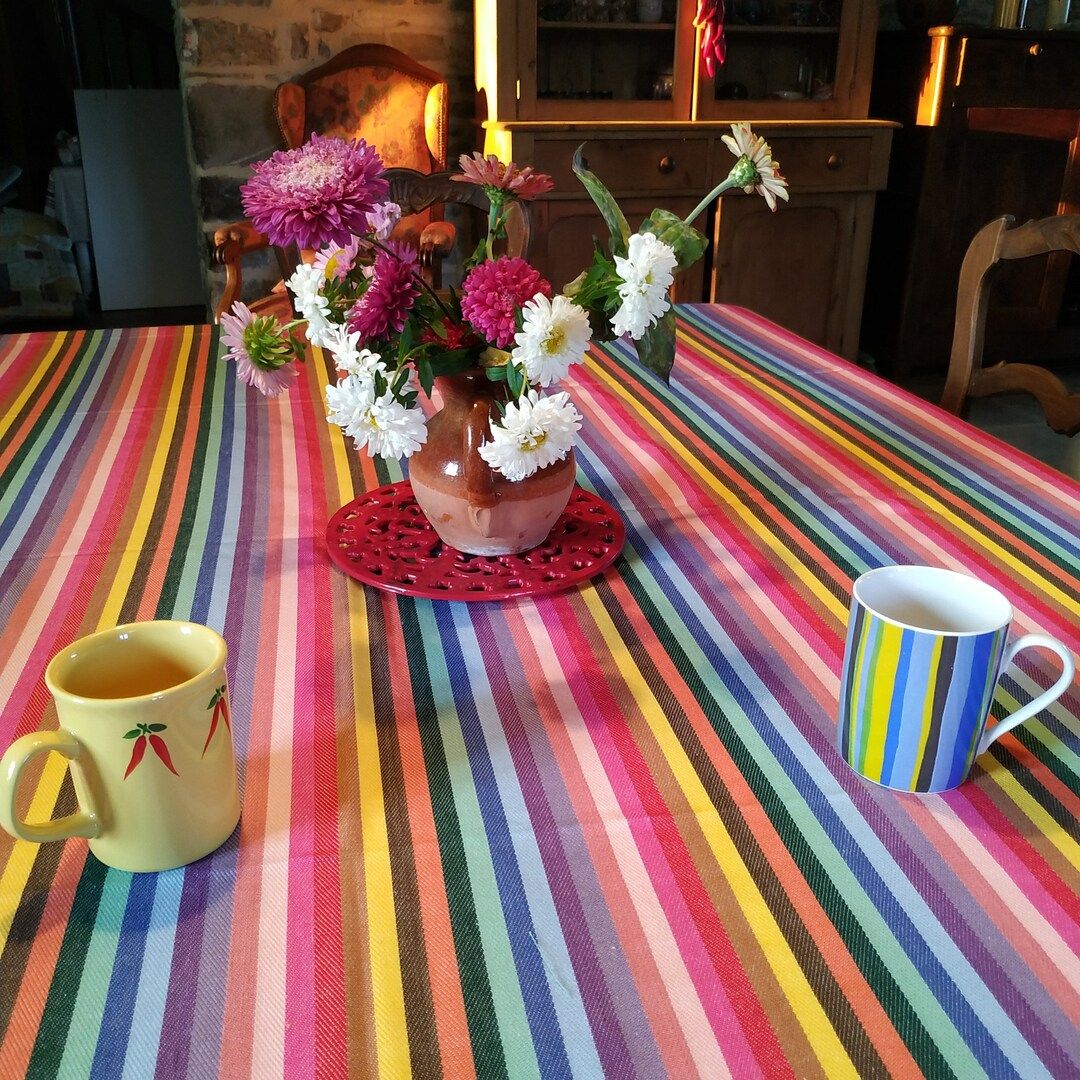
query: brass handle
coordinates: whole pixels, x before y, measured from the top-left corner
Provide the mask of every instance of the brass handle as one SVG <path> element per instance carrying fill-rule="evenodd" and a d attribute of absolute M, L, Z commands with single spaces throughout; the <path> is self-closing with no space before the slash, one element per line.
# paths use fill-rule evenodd
<path fill-rule="evenodd" d="M 669 174 L 673 172 L 676 166 L 674 158 L 670 154 L 666 154 L 660 158 L 658 165 L 658 169 L 661 174 Z"/>
<path fill-rule="evenodd" d="M 1039 56 L 1042 50 L 1040 43 L 1032 43 L 1028 50 L 1030 56 L 1034 58 Z"/>
<path fill-rule="evenodd" d="M 826 168 L 831 171 L 838 171 L 843 167 L 844 161 L 843 156 L 837 153 L 831 153 L 826 161 Z"/>

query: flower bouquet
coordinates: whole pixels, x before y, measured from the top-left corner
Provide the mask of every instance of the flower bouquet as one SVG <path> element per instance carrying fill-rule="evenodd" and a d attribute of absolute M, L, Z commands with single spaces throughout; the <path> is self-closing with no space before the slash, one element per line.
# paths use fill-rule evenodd
<path fill-rule="evenodd" d="M 692 266 L 705 250 L 707 238 L 689 223 L 720 194 L 736 187 L 763 194 L 772 209 L 788 193 L 766 143 L 744 124 L 723 139 L 738 159 L 728 175 L 685 219 L 658 207 L 634 233 L 609 191 L 575 154 L 574 171 L 596 204 L 611 234 L 606 249 L 596 242 L 592 263 L 560 293 L 520 255 L 497 252 L 507 236 L 507 216 L 514 200 L 529 201 L 554 187 L 550 176 L 479 154 L 463 155 L 455 181 L 480 185 L 490 202 L 486 233 L 466 262 L 461 290 L 437 294 L 420 272 L 417 252 L 391 238 L 401 210 L 390 201 L 377 150 L 367 144 L 313 135 L 307 144 L 257 164 L 241 193 L 250 220 L 277 246 L 297 245 L 309 255 L 287 282 L 298 317 L 287 323 L 256 315 L 239 301 L 221 320 L 228 359 L 237 362 L 237 377 L 271 396 L 287 390 L 306 354 L 302 338 L 330 352 L 339 378 L 326 388 L 327 416 L 370 455 L 410 460 L 410 479 L 416 500 L 443 540 L 460 550 L 488 555 L 523 550 L 542 541 L 565 506 L 574 482 L 573 444 L 582 419 L 566 391 L 552 390 L 584 358 L 590 341 L 629 335 L 646 365 L 666 377 L 674 357 L 674 319 L 668 294 L 676 272 Z M 429 398 L 438 379 L 444 408 L 430 417 L 420 405 L 420 392 Z"/>

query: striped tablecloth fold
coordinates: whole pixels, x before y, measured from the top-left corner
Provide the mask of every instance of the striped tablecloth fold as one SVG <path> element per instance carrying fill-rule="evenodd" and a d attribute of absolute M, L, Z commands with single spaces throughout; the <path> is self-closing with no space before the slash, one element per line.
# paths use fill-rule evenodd
<path fill-rule="evenodd" d="M 0 839 L 0 1076 L 197 1077 L 608 1077 L 1076 1076 L 1080 1071 L 1080 693 L 1076 688 L 977 760 L 971 781 L 945 796 L 903 797 L 859 780 L 834 751 L 839 674 L 851 579 L 874 565 L 916 561 L 962 569 L 994 582 L 1014 602 L 1017 632 L 1044 630 L 1080 649 L 1080 487 L 960 422 L 737 308 L 681 308 L 678 359 L 669 388 L 641 370 L 621 343 L 594 349 L 571 389 L 584 415 L 579 480 L 621 509 L 629 535 L 624 556 L 588 588 L 536 601 L 464 605 L 391 598 L 351 584 L 328 564 L 323 536 L 329 514 L 356 493 L 402 474 L 354 454 L 322 417 L 326 359 L 316 352 L 292 393 L 267 402 L 236 383 L 209 327 L 8 336 L 0 341 L 0 743 L 57 721 L 41 677 L 48 658 L 76 636 L 123 621 L 168 616 L 207 622 L 226 635 L 244 804 L 241 828 L 219 852 L 183 870 L 139 876 L 105 869 L 79 840 L 39 847 Z M 59 759 L 32 774 L 30 818 L 70 811 L 74 792 Z M 1053 663 L 1030 653 L 994 700 L 998 716 L 1052 681 Z"/>

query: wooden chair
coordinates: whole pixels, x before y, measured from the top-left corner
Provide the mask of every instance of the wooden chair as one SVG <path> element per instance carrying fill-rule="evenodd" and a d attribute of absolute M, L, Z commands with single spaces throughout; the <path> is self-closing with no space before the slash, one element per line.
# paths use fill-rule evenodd
<path fill-rule="evenodd" d="M 406 168 L 422 174 L 444 171 L 447 165 L 448 86 L 442 76 L 387 45 L 363 44 L 348 48 L 325 64 L 291 82 L 278 85 L 274 100 L 274 111 L 285 148 L 293 149 L 303 144 L 312 132 L 350 139 L 363 138 L 378 149 L 385 165 Z M 214 234 L 213 261 L 226 269 L 226 285 L 214 317 L 230 309 L 242 289 L 242 258 L 249 253 L 269 246 L 267 239 L 246 220 L 220 227 Z M 418 247 L 426 265 L 434 264 L 438 251 L 453 247 L 453 227 L 440 221 L 440 207 L 437 203 L 403 219 L 393 237 Z M 271 296 L 250 305 L 262 314 L 289 306 L 280 284 Z M 285 279 L 296 265 L 298 253 L 276 250 L 278 264 Z"/>
<path fill-rule="evenodd" d="M 1028 222 L 1014 229 L 1015 219 L 1009 215 L 995 219 L 978 232 L 968 249 L 961 268 L 949 372 L 940 406 L 959 415 L 969 397 L 980 397 L 1009 392 L 1027 391 L 1039 401 L 1050 428 L 1070 437 L 1080 431 L 1080 394 L 1071 394 L 1059 378 L 1046 369 L 1032 364 L 1003 362 L 984 368 L 982 361 L 992 268 L 1002 260 L 1020 259 L 1055 251 L 1069 251 L 1080 255 L 1080 215 L 1061 215 Z"/>

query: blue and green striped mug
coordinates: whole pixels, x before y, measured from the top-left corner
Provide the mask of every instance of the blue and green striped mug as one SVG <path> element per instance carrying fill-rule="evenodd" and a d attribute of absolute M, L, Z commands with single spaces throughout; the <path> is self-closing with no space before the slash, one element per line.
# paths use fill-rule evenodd
<path fill-rule="evenodd" d="M 975 578 L 940 568 L 917 566 L 886 566 L 864 573 L 854 584 L 840 698 L 838 748 L 852 769 L 873 782 L 905 792 L 930 793 L 952 789 L 964 780 L 975 757 L 985 751 L 992 741 L 1055 701 L 1071 683 L 1075 670 L 1072 654 L 1063 643 L 1042 634 L 1028 634 L 1007 645 L 1013 610 L 1004 594 Z M 1049 690 L 987 729 L 990 705 L 1000 674 L 1021 649 L 1035 646 L 1050 649 L 1060 657 L 1064 673 Z"/>

